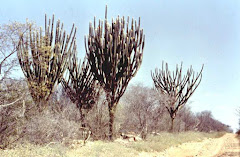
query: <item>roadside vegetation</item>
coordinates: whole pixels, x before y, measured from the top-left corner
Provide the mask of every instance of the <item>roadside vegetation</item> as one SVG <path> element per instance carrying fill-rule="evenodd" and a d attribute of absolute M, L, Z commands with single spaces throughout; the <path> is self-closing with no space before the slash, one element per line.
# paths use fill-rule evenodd
<path fill-rule="evenodd" d="M 79 62 L 76 41 L 76 29 L 74 24 L 70 32 L 64 31 L 61 21 L 54 22 L 54 16 L 50 20 L 45 15 L 45 29 L 39 28 L 32 23 L 22 24 L 16 22 L 0 25 L 0 150 L 0 156 L 107 156 L 134 156 L 140 152 L 162 151 L 168 147 L 191 141 L 198 141 L 203 139 L 220 137 L 225 132 L 232 132 L 231 128 L 215 119 L 209 110 L 196 113 L 192 112 L 188 100 L 201 83 L 203 67 L 196 76 L 191 66 L 186 74 L 182 74 L 182 68 L 176 67 L 176 71 L 170 71 L 167 66 L 157 72 L 153 79 L 155 88 L 147 87 L 140 84 L 129 85 L 130 80 L 136 75 L 142 61 L 145 40 L 145 36 L 140 26 L 140 19 L 136 21 L 117 17 L 110 25 L 107 20 L 107 8 L 104 20 L 97 28 L 94 19 L 94 25 L 89 24 L 89 34 L 85 39 L 87 53 L 83 62 Z M 19 72 L 21 68 L 25 78 L 15 78 L 13 72 Z"/>
<path fill-rule="evenodd" d="M 58 143 L 43 146 L 26 143 L 21 145 L 18 145 L 14 148 L 0 151 L 0 156 L 17 157 L 15 156 L 22 157 L 34 156 L 39 157 L 62 157 L 60 156 L 69 157 L 81 157 L 87 156 L 92 157 L 99 156 L 122 157 L 133 156 L 137 156 L 143 152 L 161 152 L 170 147 L 176 146 L 186 142 L 195 142 L 193 141 L 200 142 L 207 138 L 218 138 L 224 135 L 224 132 L 205 133 L 201 132 L 193 132 L 171 133 L 163 132 L 158 135 L 150 135 L 147 139 L 143 141 L 129 142 L 130 141 L 117 140 L 113 142 L 101 141 L 93 141 L 95 142 L 89 141 L 84 147 L 80 144 L 73 144 L 72 147 L 67 147 L 62 144 Z"/>

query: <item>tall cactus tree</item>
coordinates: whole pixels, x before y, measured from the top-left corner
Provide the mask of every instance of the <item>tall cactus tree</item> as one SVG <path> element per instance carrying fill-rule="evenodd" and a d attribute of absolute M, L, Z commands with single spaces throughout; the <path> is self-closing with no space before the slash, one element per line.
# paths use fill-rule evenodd
<path fill-rule="evenodd" d="M 72 102 L 76 104 L 81 116 L 82 127 L 85 127 L 85 123 L 83 110 L 87 111 L 86 112 L 90 110 L 94 105 L 98 101 L 100 94 L 99 95 L 100 90 L 98 82 L 94 79 L 93 75 L 90 71 L 90 67 L 88 62 L 87 61 L 85 57 L 84 60 L 81 64 L 81 60 L 78 64 L 76 53 L 74 53 L 74 54 L 70 61 L 68 69 L 69 72 L 68 79 L 63 79 L 62 82 L 62 87 L 63 85 L 65 91 L 71 100 Z"/>
<path fill-rule="evenodd" d="M 168 104 L 164 107 L 166 107 L 171 119 L 170 133 L 171 132 L 173 132 L 174 119 L 176 118 L 176 115 L 182 106 L 186 104 L 188 100 L 192 95 L 200 84 L 202 77 L 202 73 L 204 65 L 202 67 L 200 71 L 200 72 L 195 75 L 195 73 L 191 67 L 188 69 L 186 75 L 182 75 L 182 63 L 179 69 L 177 64 L 176 67 L 176 71 L 171 73 L 168 68 L 167 62 L 164 68 L 164 62 L 162 62 L 162 69 L 155 69 L 155 73 L 151 71 L 151 75 L 154 82 L 154 84 L 156 88 L 161 94 L 165 94 L 166 95 L 168 99 Z"/>
<path fill-rule="evenodd" d="M 43 36 L 43 31 L 41 27 L 39 31 L 32 31 L 31 25 L 29 29 L 28 35 L 21 37 L 19 42 L 18 51 L 18 57 L 20 65 L 25 76 L 27 78 L 29 90 L 33 99 L 39 110 L 42 110 L 45 106 L 47 100 L 48 100 L 52 93 L 55 85 L 59 83 L 68 65 L 69 58 L 76 47 L 75 38 L 76 33 L 76 29 L 73 23 L 72 29 L 70 35 L 67 35 L 63 28 L 63 23 L 61 24 L 59 19 L 56 24 L 55 34 L 54 31 L 54 14 L 51 20 L 47 21 L 47 17 L 45 14 L 45 33 Z"/>
<path fill-rule="evenodd" d="M 107 6 L 106 8 L 104 26 L 103 25 L 103 21 L 99 21 L 97 28 L 96 26 L 95 17 L 94 20 L 94 26 L 90 22 L 89 29 L 89 34 L 86 40 L 85 36 L 85 46 L 90 66 L 96 80 L 98 80 L 100 84 L 103 88 L 106 93 L 107 100 L 108 104 L 109 116 L 109 139 L 112 140 L 113 138 L 113 130 L 114 116 L 118 102 L 121 97 L 124 93 L 128 84 L 131 79 L 137 72 L 141 64 L 142 60 L 145 37 L 141 28 L 140 30 L 140 17 L 138 23 L 132 19 L 131 27 L 129 27 L 129 16 L 126 23 L 124 16 L 120 19 L 118 16 L 116 20 L 112 20 L 112 24 L 109 24 L 107 20 Z"/>

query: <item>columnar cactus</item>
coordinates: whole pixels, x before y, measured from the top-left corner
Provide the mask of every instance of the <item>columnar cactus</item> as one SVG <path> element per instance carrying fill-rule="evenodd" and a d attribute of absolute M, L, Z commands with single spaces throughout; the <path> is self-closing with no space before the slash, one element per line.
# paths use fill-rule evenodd
<path fill-rule="evenodd" d="M 74 54 L 70 61 L 68 69 L 69 72 L 68 79 L 63 79 L 62 82 L 63 87 L 67 94 L 70 98 L 72 102 L 76 104 L 79 110 L 81 115 L 81 119 L 83 127 L 85 126 L 84 117 L 85 117 L 83 112 L 82 109 L 89 111 L 98 100 L 99 96 L 99 92 L 100 90 L 99 85 L 95 79 L 94 79 L 93 75 L 90 71 L 90 67 L 85 57 L 84 60 L 81 64 L 81 62 L 77 63 L 77 55 L 75 52 Z"/>
<path fill-rule="evenodd" d="M 131 79 L 137 72 L 142 62 L 143 51 L 145 39 L 142 28 L 140 30 L 140 17 L 138 23 L 132 19 L 131 26 L 129 28 L 129 16 L 126 22 L 123 16 L 120 20 L 119 15 L 116 20 L 112 20 L 112 24 L 109 24 L 107 20 L 107 6 L 106 8 L 105 19 L 103 28 L 103 21 L 99 21 L 97 28 L 96 25 L 96 21 L 94 17 L 94 22 L 93 26 L 90 22 L 89 29 L 89 34 L 85 40 L 85 46 L 90 66 L 96 80 L 98 80 L 100 84 L 106 92 L 108 104 L 109 114 L 109 137 L 111 141 L 113 134 L 113 130 L 114 114 L 118 103 L 120 98 L 124 93 L 128 84 Z"/>
<path fill-rule="evenodd" d="M 155 69 L 155 73 L 153 72 L 151 73 L 154 84 L 156 88 L 161 94 L 165 94 L 169 100 L 168 99 L 168 104 L 165 106 L 167 109 L 171 119 L 171 125 L 169 130 L 172 132 L 173 130 L 173 123 L 177 113 L 183 105 L 185 105 L 196 89 L 199 85 L 201 81 L 202 77 L 203 66 L 199 73 L 198 72 L 195 76 L 195 73 L 191 67 L 188 69 L 186 75 L 182 75 L 182 63 L 179 69 L 177 64 L 176 69 L 176 71 L 171 73 L 168 68 L 168 64 L 166 63 L 165 67 L 163 61 L 162 64 L 162 69 Z"/>
<path fill-rule="evenodd" d="M 66 35 L 66 33 L 63 29 L 63 24 L 60 23 L 59 19 L 56 24 L 55 34 L 54 31 L 54 15 L 52 20 L 47 21 L 47 17 L 45 14 L 45 33 L 43 36 L 43 31 L 41 27 L 39 31 L 32 31 L 31 25 L 29 29 L 29 34 L 20 38 L 18 49 L 18 57 L 20 65 L 25 76 L 27 78 L 29 90 L 34 101 L 37 105 L 39 109 L 46 103 L 39 103 L 48 100 L 50 96 L 53 91 L 54 86 L 59 83 L 62 77 L 64 72 L 67 67 L 70 56 L 76 49 L 75 37 L 76 33 L 76 29 L 73 23 L 72 29 L 70 35 Z"/>

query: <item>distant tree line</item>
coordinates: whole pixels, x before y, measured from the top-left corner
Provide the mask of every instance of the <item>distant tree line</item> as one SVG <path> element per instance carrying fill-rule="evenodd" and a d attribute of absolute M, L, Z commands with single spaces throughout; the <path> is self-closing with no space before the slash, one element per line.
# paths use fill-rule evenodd
<path fill-rule="evenodd" d="M 131 86 L 123 98 L 124 109 L 128 114 L 124 117 L 124 121 L 121 126 L 121 131 L 127 131 L 131 130 L 131 131 L 139 133 L 143 133 L 143 131 L 146 131 L 145 134 L 153 133 L 157 133 L 163 131 L 168 131 L 171 126 L 171 118 L 165 106 L 167 100 L 164 94 L 160 95 L 160 99 L 158 94 L 156 94 L 155 90 L 138 84 Z M 190 105 L 186 105 L 181 108 L 176 116 L 176 121 L 173 130 L 174 132 L 191 131 L 209 132 L 220 131 L 232 132 L 230 126 L 226 125 L 215 119 L 210 111 L 204 111 L 195 113 L 191 111 Z"/>

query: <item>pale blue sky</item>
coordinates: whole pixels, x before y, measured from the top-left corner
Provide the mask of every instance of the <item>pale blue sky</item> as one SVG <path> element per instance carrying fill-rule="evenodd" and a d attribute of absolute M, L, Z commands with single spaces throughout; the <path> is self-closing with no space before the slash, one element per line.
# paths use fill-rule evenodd
<path fill-rule="evenodd" d="M 184 69 L 187 69 L 191 64 L 196 71 L 200 70 L 202 64 L 205 64 L 202 82 L 190 100 L 193 111 L 211 110 L 216 118 L 235 129 L 238 127 L 238 119 L 235 109 L 240 106 L 240 41 L 240 1 L 236 0 L 168 0 L 123 0 L 119 1 L 107 0 L 86 0 L 82 1 L 66 0 L 43 0 L 39 1 L 31 0 L 1 0 L 0 11 L 1 24 L 10 21 L 16 21 L 25 22 L 26 18 L 30 20 L 35 21 L 37 25 L 44 26 L 44 13 L 50 16 L 54 13 L 56 18 L 64 22 L 66 30 L 70 30 L 72 23 L 75 23 L 78 28 L 77 41 L 78 39 L 78 49 L 81 57 L 85 54 L 84 45 L 84 35 L 88 35 L 88 26 L 90 21 L 93 21 L 93 17 L 104 19 L 105 5 L 108 4 L 108 18 L 116 18 L 117 15 L 124 16 L 129 16 L 135 18 L 141 17 L 141 25 L 146 36 L 146 40 L 144 52 L 143 63 L 135 78 L 131 82 L 131 84 L 140 82 L 149 86 L 153 85 L 150 72 L 157 67 L 161 67 L 162 60 L 168 62 L 171 69 L 175 69 L 175 65 L 183 62 Z"/>

